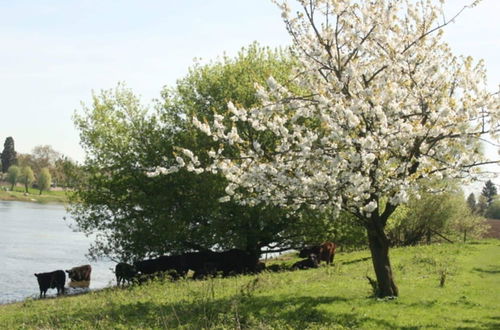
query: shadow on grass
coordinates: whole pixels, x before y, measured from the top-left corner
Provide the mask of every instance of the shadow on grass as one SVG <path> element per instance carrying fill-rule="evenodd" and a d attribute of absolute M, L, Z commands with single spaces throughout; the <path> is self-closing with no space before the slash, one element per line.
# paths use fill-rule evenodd
<path fill-rule="evenodd" d="M 258 296 L 245 297 L 238 295 L 232 297 L 217 299 L 188 301 L 171 303 L 137 302 L 118 304 L 111 304 L 104 308 L 91 308 L 81 309 L 74 315 L 66 315 L 69 319 L 76 317 L 82 321 L 96 325 L 105 320 L 109 325 L 117 326 L 155 328 L 175 328 L 179 327 L 193 329 L 221 327 L 226 328 L 285 328 L 302 329 L 310 327 L 327 327 L 364 328 L 367 324 L 381 328 L 394 328 L 398 326 L 386 320 L 372 318 L 352 312 L 348 313 L 336 313 L 332 307 L 335 303 L 348 301 L 341 297 L 312 297 L 304 296 L 298 297 L 289 295 L 276 297 Z"/>
<path fill-rule="evenodd" d="M 493 274 L 500 274 L 500 266 L 490 266 L 489 269 L 479 268 L 477 267 L 473 268 L 473 271 L 484 273 Z"/>
<path fill-rule="evenodd" d="M 366 258 L 362 258 L 349 261 L 343 262 L 342 263 L 343 265 L 347 265 L 356 263 L 366 261 L 371 259 L 371 257 L 364 257 Z"/>

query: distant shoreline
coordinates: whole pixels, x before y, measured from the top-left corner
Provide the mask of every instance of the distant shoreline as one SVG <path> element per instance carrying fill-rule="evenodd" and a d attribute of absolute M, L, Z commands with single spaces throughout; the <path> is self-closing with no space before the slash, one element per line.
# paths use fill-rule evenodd
<path fill-rule="evenodd" d="M 0 201 L 15 201 L 41 203 L 52 203 L 67 204 L 69 201 L 65 190 L 55 190 L 43 191 L 41 195 L 39 194 L 39 190 L 33 188 L 29 188 L 28 193 L 25 192 L 23 187 L 16 186 L 12 192 L 6 185 L 0 185 Z"/>

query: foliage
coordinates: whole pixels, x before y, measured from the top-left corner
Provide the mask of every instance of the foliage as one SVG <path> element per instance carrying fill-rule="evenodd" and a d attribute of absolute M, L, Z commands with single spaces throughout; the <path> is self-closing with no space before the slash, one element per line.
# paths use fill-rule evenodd
<path fill-rule="evenodd" d="M 48 168 L 42 168 L 39 174 L 38 175 L 38 182 L 37 180 L 39 190 L 39 194 L 41 195 L 43 190 L 49 190 L 50 186 L 51 186 L 52 178 L 50 172 Z"/>
<path fill-rule="evenodd" d="M 477 205 L 474 193 L 470 193 L 466 201 L 469 208 L 471 212 L 475 213 L 476 211 L 477 213 Z"/>
<path fill-rule="evenodd" d="M 488 218 L 496 219 L 500 219 L 500 200 L 496 199 L 497 200 L 493 200 L 492 202 L 486 210 L 485 212 L 485 216 Z"/>
<path fill-rule="evenodd" d="M 12 185 L 10 190 L 13 190 L 20 178 L 21 172 L 19 167 L 15 165 L 11 165 L 8 169 L 7 176 L 7 182 L 8 182 Z"/>
<path fill-rule="evenodd" d="M 485 184 L 482 190 L 481 195 L 485 197 L 487 200 L 488 206 L 490 206 L 493 201 L 494 198 L 497 194 L 497 189 L 493 182 L 490 180 L 488 180 Z"/>
<path fill-rule="evenodd" d="M 483 216 L 485 215 L 487 210 L 489 207 L 489 205 L 486 197 L 482 195 L 480 195 L 478 199 L 478 201 L 476 205 L 476 213 L 479 215 Z"/>
<path fill-rule="evenodd" d="M 34 147 L 31 153 L 31 162 L 32 162 L 31 166 L 35 173 L 40 173 L 43 168 L 45 168 L 53 170 L 55 165 L 56 161 L 62 157 L 62 154 L 53 149 L 51 145 L 39 145 Z"/>
<path fill-rule="evenodd" d="M 485 218 L 474 214 L 465 210 L 465 213 L 460 216 L 453 219 L 450 224 L 451 229 L 457 233 L 461 235 L 464 243 L 468 240 L 481 238 L 487 233 L 490 226 L 487 223 Z"/>
<path fill-rule="evenodd" d="M 452 222 L 457 224 L 462 221 L 469 220 L 472 216 L 472 212 L 465 203 L 462 191 L 452 182 L 429 182 L 421 186 L 420 191 L 412 196 L 407 204 L 399 208 L 390 218 L 387 227 L 387 232 L 392 244 L 399 246 L 413 245 L 425 242 L 428 244 L 435 238 L 439 241 L 449 239 L 446 237 L 452 228 Z"/>
<path fill-rule="evenodd" d="M 72 160 L 68 157 L 63 156 L 56 160 L 54 164 L 53 176 L 53 180 L 56 185 L 65 188 L 70 188 L 74 187 L 78 179 L 84 177 L 85 174 L 80 165 Z"/>
<path fill-rule="evenodd" d="M 87 155 L 83 168 L 87 176 L 76 184 L 73 200 L 78 202 L 71 210 L 81 230 L 88 233 L 98 231 L 98 238 L 91 252 L 92 256 L 107 255 L 119 259 L 130 259 L 203 248 L 217 248 L 222 249 L 239 248 L 258 255 L 264 246 L 276 251 L 304 244 L 297 239 L 321 227 L 311 222 L 319 217 L 311 211 L 289 215 L 283 209 L 262 205 L 250 207 L 233 202 L 220 203 L 219 198 L 224 196 L 225 178 L 208 172 L 198 176 L 187 171 L 180 171 L 168 177 L 148 177 L 145 172 L 165 162 L 164 155 L 175 153 L 174 146 L 204 149 L 214 143 L 199 133 L 186 118 L 195 114 L 210 118 L 225 105 L 230 96 L 249 106 L 256 100 L 253 82 L 265 80 L 271 73 L 277 76 L 288 77 L 292 63 L 284 52 L 271 50 L 254 44 L 240 52 L 235 59 L 226 57 L 206 65 L 196 64 L 185 78 L 179 80 L 175 89 L 163 91 L 163 100 L 156 112 L 148 111 L 130 91 L 122 86 L 113 91 L 104 91 L 93 96 L 93 103 L 74 119 L 80 132 L 81 142 Z M 323 238 L 327 231 L 321 231 Z"/>
<path fill-rule="evenodd" d="M 69 158 L 57 151 L 53 149 L 53 147 L 49 145 L 39 145 L 34 147 L 30 154 L 20 154 L 18 157 L 19 166 L 29 166 L 33 169 L 35 173 L 39 173 L 44 168 L 48 168 L 52 177 L 52 180 L 55 185 L 68 188 L 72 185 L 74 180 L 79 176 L 84 175 L 77 164 Z"/>
<path fill-rule="evenodd" d="M 23 166 L 21 169 L 20 183 L 21 182 L 24 184 L 25 188 L 25 192 L 28 193 L 28 189 L 35 179 L 33 171 L 30 166 Z"/>
<path fill-rule="evenodd" d="M 178 165 L 158 170 L 158 173 L 170 173 L 185 165 L 188 170 L 199 172 L 216 169 L 228 179 L 226 191 L 229 197 L 251 205 L 263 202 L 298 209 L 303 206 L 341 210 L 354 214 L 365 226 L 382 297 L 398 295 L 398 290 L 393 280 L 388 253 L 389 242 L 384 232 L 388 218 L 419 185 L 422 178 L 459 178 L 476 173 L 474 168 L 483 163 L 479 139 L 489 133 L 497 139 L 500 98 L 486 90 L 486 75 L 483 63 L 454 56 L 443 38 L 443 28 L 452 21 L 444 21 L 441 3 L 430 1 L 403 2 L 387 1 L 365 2 L 308 0 L 300 1 L 303 10 L 294 17 L 287 2 L 279 3 L 286 26 L 294 41 L 293 49 L 301 66 L 293 85 L 302 87 L 300 92 L 293 91 L 271 78 L 258 91 L 262 106 L 246 107 L 229 103 L 227 116 L 215 116 L 212 121 L 194 120 L 197 127 L 219 144 L 207 153 L 213 162 L 205 167 L 193 153 L 187 150 Z M 246 125 L 261 133 L 257 135 L 242 134 L 240 128 Z M 381 207 L 382 200 L 387 200 L 385 207 Z"/>
<path fill-rule="evenodd" d="M 174 282 L 158 281 L 122 288 L 110 288 L 81 295 L 50 299 L 28 299 L 22 302 L 0 306 L 0 324 L 7 329 L 29 328 L 44 329 L 129 329 L 133 328 L 192 329 L 429 329 L 496 329 L 500 327 L 498 316 L 500 305 L 497 292 L 500 284 L 499 240 L 491 240 L 465 244 L 443 244 L 392 249 L 392 259 L 404 296 L 394 300 L 377 300 L 367 297 L 371 289 L 364 275 L 374 276 L 370 270 L 370 252 L 366 250 L 336 255 L 335 266 L 303 271 L 271 273 L 266 272 L 255 276 L 241 276 L 229 278 L 216 278 L 203 281 L 182 280 Z M 445 287 L 439 287 L 440 275 L 447 271 Z"/>
<path fill-rule="evenodd" d="M 4 143 L 4 148 L 2 153 L 1 154 L 2 172 L 5 173 L 7 172 L 10 166 L 15 165 L 17 164 L 17 160 L 16 156 L 17 154 L 15 150 L 14 143 L 14 141 L 12 137 L 7 137 Z"/>

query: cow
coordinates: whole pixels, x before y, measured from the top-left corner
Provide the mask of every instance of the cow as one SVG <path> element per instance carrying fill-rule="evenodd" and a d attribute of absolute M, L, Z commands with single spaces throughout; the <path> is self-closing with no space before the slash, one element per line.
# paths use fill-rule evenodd
<path fill-rule="evenodd" d="M 90 283 L 90 277 L 92 269 L 90 265 L 84 265 L 80 266 L 74 267 L 68 270 L 66 270 L 66 272 L 71 281 L 69 282 L 70 287 L 84 287 L 88 288 L 88 287 Z"/>
<path fill-rule="evenodd" d="M 118 263 L 115 267 L 115 273 L 117 284 L 118 286 L 126 284 L 125 283 L 125 282 L 129 283 L 136 277 L 138 273 L 135 267 L 132 265 L 126 263 L 120 262 L 122 263 Z"/>
<path fill-rule="evenodd" d="M 292 267 L 293 270 L 301 269 L 318 268 L 319 264 L 317 256 L 315 254 L 311 253 L 308 257 L 307 259 L 304 259 L 293 264 Z"/>
<path fill-rule="evenodd" d="M 57 288 L 57 295 L 64 294 L 64 287 L 66 279 L 65 271 L 61 270 L 56 270 L 56 271 L 44 273 L 37 273 L 33 274 L 37 277 L 40 291 L 40 298 L 45 297 L 46 293 L 49 288 Z"/>
<path fill-rule="evenodd" d="M 311 254 L 315 254 L 318 259 L 318 263 L 324 261 L 328 264 L 333 262 L 337 245 L 332 242 L 325 242 L 322 244 L 303 248 L 299 253 L 299 257 L 303 258 L 307 257 Z"/>
<path fill-rule="evenodd" d="M 254 273 L 261 270 L 265 267 L 259 264 L 259 260 L 258 256 L 253 255 L 244 250 L 236 249 L 231 249 L 231 250 L 219 252 L 215 252 L 208 250 L 200 252 L 193 252 L 184 254 L 187 266 L 187 267 L 195 272 L 195 278 L 201 278 L 210 275 L 214 275 L 220 272 L 223 276 L 227 276 L 234 274 Z"/>
<path fill-rule="evenodd" d="M 157 258 L 144 260 L 135 262 L 134 266 L 138 272 L 142 275 L 152 275 L 158 273 L 162 273 L 166 272 L 170 274 L 174 280 L 175 279 L 185 276 L 189 270 L 186 264 L 185 257 L 182 255 L 174 255 L 170 256 L 161 256 Z"/>
<path fill-rule="evenodd" d="M 334 263 L 333 262 L 337 246 L 335 243 L 331 242 L 326 242 L 321 245 L 318 257 L 318 262 L 323 261 L 324 261 L 328 264 Z"/>

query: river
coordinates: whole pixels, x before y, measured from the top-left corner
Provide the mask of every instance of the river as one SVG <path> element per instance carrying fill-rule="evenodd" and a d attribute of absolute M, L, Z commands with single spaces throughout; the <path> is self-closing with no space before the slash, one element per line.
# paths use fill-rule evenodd
<path fill-rule="evenodd" d="M 0 201 L 0 304 L 23 300 L 29 297 L 37 298 L 39 294 L 38 282 L 33 273 L 47 272 L 61 269 L 63 270 L 85 264 L 91 264 L 92 268 L 90 290 L 102 288 L 114 285 L 114 275 L 111 269 L 114 267 L 114 262 L 103 260 L 96 262 L 89 262 L 85 255 L 91 243 L 91 238 L 86 237 L 83 233 L 73 231 L 70 227 L 72 220 L 62 205 L 54 204 L 43 204 L 22 202 Z M 49 289 L 46 296 L 52 296 L 56 295 L 56 289 Z"/>

